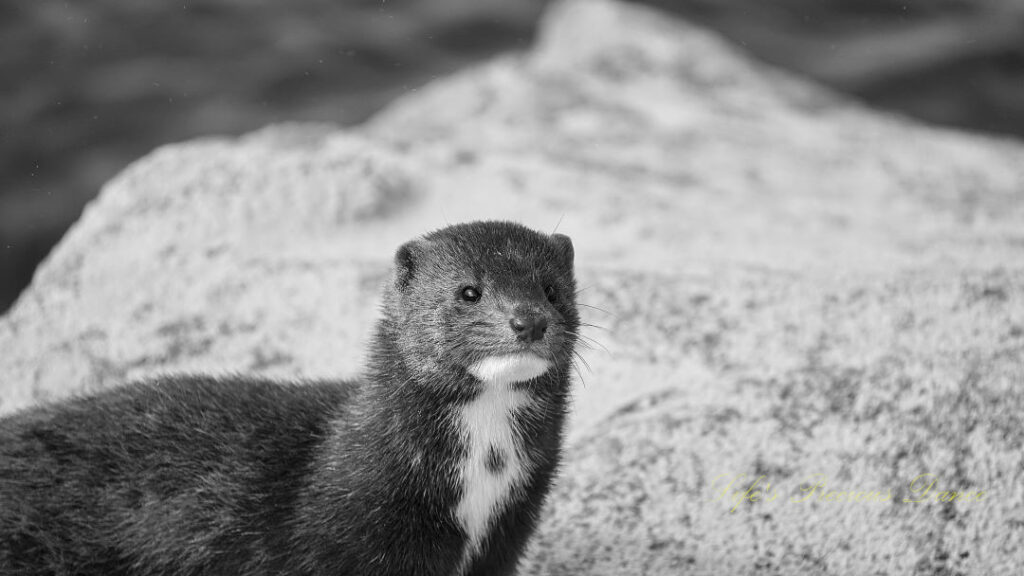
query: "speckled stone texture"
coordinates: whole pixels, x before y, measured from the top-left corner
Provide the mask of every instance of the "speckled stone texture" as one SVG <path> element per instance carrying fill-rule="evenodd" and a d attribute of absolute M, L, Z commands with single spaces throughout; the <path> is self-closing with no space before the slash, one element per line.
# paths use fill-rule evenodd
<path fill-rule="evenodd" d="M 328 127 L 276 126 L 237 140 L 207 140 L 169 146 L 146 157 L 110 183 L 38 273 L 30 290 L 0 322 L 0 412 L 166 370 L 252 371 L 289 378 L 349 375 L 357 371 L 390 254 L 405 239 L 449 222 L 502 217 L 573 236 L 589 331 L 564 470 L 521 573 L 553 575 L 692 574 L 1013 574 L 1024 562 L 1024 209 L 1024 148 L 1019 143 L 930 128 L 872 111 L 760 64 L 708 32 L 644 9 L 602 0 L 570 0 L 552 8 L 537 46 L 411 93 L 360 129 L 341 133 Z"/>

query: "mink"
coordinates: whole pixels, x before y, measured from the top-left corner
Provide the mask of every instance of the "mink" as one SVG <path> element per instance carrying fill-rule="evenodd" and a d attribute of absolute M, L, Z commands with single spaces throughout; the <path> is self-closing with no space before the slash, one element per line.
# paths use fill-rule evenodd
<path fill-rule="evenodd" d="M 516 223 L 491 221 L 451 225 L 402 245 L 394 255 L 393 273 L 382 288 L 382 313 L 369 344 L 362 376 L 351 380 L 287 382 L 249 376 L 177 375 L 159 377 L 29 409 L 0 419 L 0 575 L 347 575 L 498 576 L 514 574 L 559 468 L 579 326 L 572 240 L 561 234 L 541 234 Z"/>

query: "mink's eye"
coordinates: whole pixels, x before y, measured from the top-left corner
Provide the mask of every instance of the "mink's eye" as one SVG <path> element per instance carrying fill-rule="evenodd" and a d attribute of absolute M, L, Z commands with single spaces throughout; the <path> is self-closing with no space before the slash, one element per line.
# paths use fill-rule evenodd
<path fill-rule="evenodd" d="M 554 303 L 556 300 L 558 295 L 557 290 L 553 285 L 549 285 L 544 288 L 545 297 L 546 295 L 548 301 Z"/>
<path fill-rule="evenodd" d="M 465 286 L 461 291 L 460 295 L 463 300 L 472 303 L 479 301 L 482 295 L 480 291 L 476 287 L 470 286 Z"/>

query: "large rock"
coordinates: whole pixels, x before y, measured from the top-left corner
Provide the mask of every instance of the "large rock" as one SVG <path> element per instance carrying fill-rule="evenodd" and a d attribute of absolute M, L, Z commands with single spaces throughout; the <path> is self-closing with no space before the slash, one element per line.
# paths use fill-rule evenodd
<path fill-rule="evenodd" d="M 1024 391 L 1024 148 L 1021 144 L 926 127 L 869 111 L 816 87 L 755 63 L 713 35 L 655 12 L 610 2 L 577 0 L 559 3 L 548 16 L 537 47 L 413 92 L 359 130 L 342 132 L 325 127 L 279 126 L 236 140 L 207 140 L 166 147 L 141 160 L 109 184 L 40 270 L 31 288 L 0 322 L 1 411 L 166 370 L 254 371 L 289 378 L 348 375 L 357 371 L 390 253 L 401 241 L 447 222 L 502 217 L 574 236 L 592 347 L 585 352 L 565 470 L 522 572 L 533 574 L 1008 574 L 1024 561 Z M 944 502 L 937 492 L 985 492 L 985 498 Z M 936 474 L 931 494 L 911 491 L 920 474 Z M 759 496 L 733 500 L 761 475 Z"/>

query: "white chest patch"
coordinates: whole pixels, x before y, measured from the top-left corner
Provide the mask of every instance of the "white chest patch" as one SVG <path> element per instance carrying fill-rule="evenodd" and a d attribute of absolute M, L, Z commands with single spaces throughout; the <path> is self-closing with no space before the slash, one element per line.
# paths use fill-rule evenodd
<path fill-rule="evenodd" d="M 530 395 L 510 388 L 512 383 L 531 379 L 544 373 L 550 367 L 550 363 L 532 354 L 521 354 L 486 358 L 468 369 L 484 383 L 484 390 L 477 398 L 463 407 L 460 416 L 461 433 L 467 448 L 466 458 L 459 463 L 459 473 L 462 483 L 462 498 L 455 511 L 456 517 L 468 536 L 468 541 L 458 574 L 462 573 L 478 552 L 494 518 L 504 510 L 513 491 L 521 486 L 529 470 L 518 433 L 511 416 L 531 403 Z"/>

